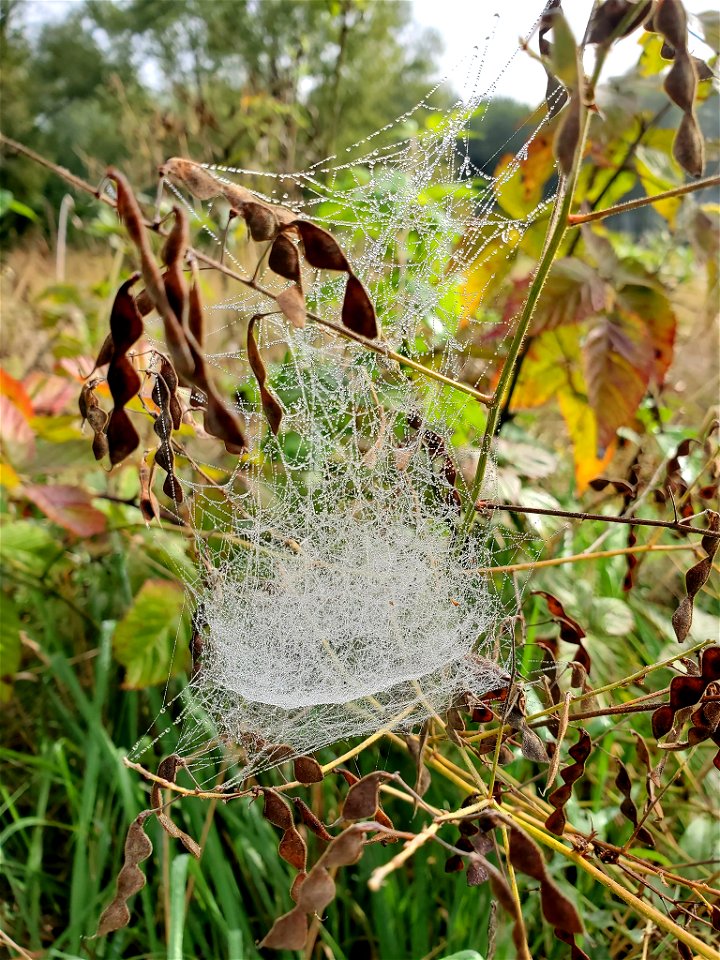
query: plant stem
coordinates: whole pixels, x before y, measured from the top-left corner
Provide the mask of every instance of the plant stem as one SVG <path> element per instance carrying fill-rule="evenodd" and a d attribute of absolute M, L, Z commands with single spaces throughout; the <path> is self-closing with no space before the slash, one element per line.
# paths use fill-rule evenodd
<path fill-rule="evenodd" d="M 539 508 L 516 505 L 496 504 L 491 502 L 481 501 L 475 505 L 475 509 L 481 512 L 487 510 L 526 514 L 546 515 L 571 519 L 598 521 L 638 526 L 658 527 L 689 534 L 697 534 L 715 539 L 720 539 L 720 532 L 700 528 L 678 521 L 666 521 L 623 516 L 605 515 L 563 510 L 552 508 Z"/>
<path fill-rule="evenodd" d="M 567 556 L 500 566 L 476 568 L 469 572 L 477 574 L 489 574 L 524 571 L 528 570 L 533 571 L 539 568 L 549 567 L 572 563 L 622 556 L 639 553 L 669 552 L 697 550 L 697 544 L 682 544 L 662 545 L 650 544 L 619 549 L 577 554 Z"/>
<path fill-rule="evenodd" d="M 523 814 L 514 811 L 510 816 L 519 822 L 522 828 L 542 844 L 561 854 L 605 886 L 608 890 L 628 904 L 635 911 L 687 945 L 698 955 L 706 960 L 719 960 L 720 954 L 710 946 L 706 944 L 651 905 L 640 899 L 581 855 L 563 844 L 560 840 L 527 822 Z"/>
<path fill-rule="evenodd" d="M 585 214 L 571 214 L 568 218 L 568 226 L 575 226 L 596 221 L 650 205 L 656 202 L 681 196 L 711 187 L 720 185 L 720 176 L 716 175 L 688 183 L 658 194 L 624 202 L 605 209 Z"/>
<path fill-rule="evenodd" d="M 581 163 L 590 115 L 583 105 L 582 110 L 581 131 L 571 171 L 561 184 L 557 197 L 553 216 L 550 223 L 543 253 L 531 284 L 490 405 L 475 475 L 469 494 L 469 502 L 458 533 L 458 542 L 461 544 L 469 532 L 475 517 L 475 503 L 479 496 L 485 476 L 492 446 L 504 401 L 511 382 L 516 364 L 542 290 L 566 231 L 576 183 Z"/>

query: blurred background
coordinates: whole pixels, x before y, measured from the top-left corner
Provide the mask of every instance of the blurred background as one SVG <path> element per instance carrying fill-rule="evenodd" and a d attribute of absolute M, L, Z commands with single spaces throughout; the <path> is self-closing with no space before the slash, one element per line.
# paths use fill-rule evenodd
<path fill-rule="evenodd" d="M 277 833 L 251 805 L 187 803 L 177 818 L 204 846 L 203 861 L 190 863 L 159 830 L 130 927 L 107 940 L 89 940 L 119 870 L 125 827 L 148 804 L 145 786 L 121 759 L 149 729 L 164 706 L 167 675 L 171 693 L 186 683 L 188 659 L 184 652 L 190 629 L 180 583 L 193 570 L 189 540 L 162 526 L 148 531 L 140 514 L 137 472 L 128 465 L 110 474 L 94 461 L 76 408 L 80 382 L 104 338 L 114 291 L 133 269 L 132 253 L 112 211 L 69 189 L 55 174 L 6 149 L 1 157 L 0 531 L 3 743 L 0 749 L 0 922 L 11 957 L 258 957 L 255 943 L 289 905 L 290 868 L 277 857 Z M 517 49 L 518 37 L 530 35 L 543 6 L 529 0 L 500 6 L 431 0 L 234 0 L 0 1 L 1 132 L 96 184 L 109 163 L 120 167 L 148 205 L 153 201 L 159 163 L 173 155 L 264 172 L 304 170 L 380 129 L 377 146 L 420 135 L 453 105 L 480 62 L 490 97 L 469 122 L 468 152 L 478 171 L 478 197 L 536 127 L 546 88 L 543 68 Z M 613 218 L 597 233 L 610 248 L 575 239 L 563 255 L 580 266 L 554 288 L 559 312 L 538 322 L 500 438 L 497 473 L 501 494 L 516 503 L 620 511 L 616 493 L 589 486 L 598 474 L 667 478 L 685 515 L 717 499 L 717 416 L 718 190 Z M 436 851 L 426 849 L 375 896 L 366 889 L 367 876 L 389 854 L 376 844 L 338 883 L 339 893 L 306 956 L 483 960 L 493 939 L 497 958 L 512 956 L 508 930 L 494 930 L 494 905 L 487 889 L 468 889 L 463 875 L 446 875 Z M 594 208 L 666 190 L 684 180 L 670 150 L 680 113 L 662 92 L 659 38 L 639 32 L 620 44 L 610 63 L 590 152 L 594 172 L 581 181 L 578 200 Z M 534 583 L 558 595 L 589 629 L 588 645 L 598 655 L 596 684 L 665 657 L 675 641 L 668 620 L 683 591 L 684 555 L 669 551 L 629 572 L 622 555 L 584 568 L 580 584 L 572 566 L 543 570 Z M 608 420 L 583 381 L 588 317 L 579 305 L 609 249 L 624 277 L 654 292 L 644 309 L 660 320 L 646 334 L 668 362 L 660 383 L 639 372 L 632 396 Z M 468 275 L 457 320 L 471 352 L 487 361 L 503 350 L 473 332 L 472 320 L 501 324 L 513 316 L 541 234 L 509 264 L 503 263 L 491 301 L 472 297 L 488 280 Z M 707 175 L 718 171 L 717 12 L 692 2 L 691 49 L 711 70 L 700 86 L 697 110 L 706 139 Z M 607 764 L 613 754 L 632 762 L 633 729 L 615 730 L 597 727 L 607 762 L 586 779 L 576 817 L 621 838 L 620 801 L 607 793 Z M 698 800 L 708 764 L 702 759 L 691 769 L 698 796 L 681 787 L 673 807 L 675 855 L 700 860 L 714 840 L 710 806 Z M 574 886 L 594 929 L 615 930 L 608 957 L 640 957 L 642 930 L 583 878 L 562 878 Z M 603 528 L 504 518 L 509 529 L 520 524 L 531 555 L 578 554 L 604 533 Z M 530 158 L 532 180 L 512 182 L 495 201 L 503 216 L 525 217 L 554 186 L 553 159 Z M 696 602 L 695 642 L 718 634 L 718 589 L 709 585 Z M 556 960 L 566 950 L 531 912 L 526 919 L 534 955 Z M 329 822 L 337 811 L 339 783 L 313 786 L 313 805 Z M 459 424 L 455 444 L 469 463 L 484 423 Z M 568 17 L 580 37 L 591 3 L 571 3 Z M 409 762 L 385 745 L 374 761 L 394 770 Z M 152 747 L 156 760 L 173 750 L 173 734 L 165 732 Z M 521 757 L 510 769 L 522 781 L 538 771 Z M 563 367 L 569 378 L 546 389 L 548 370 Z M 611 531 L 606 548 L 627 546 L 627 533 Z M 649 508 L 667 519 L 670 503 L 657 496 Z M 499 537 L 500 563 L 519 559 Z M 227 290 L 220 280 L 208 280 L 208 299 Z M 644 956 L 669 956 L 660 938 Z M 527 621 L 541 620 L 533 598 L 528 599 Z M 648 735 L 648 718 L 638 714 L 636 732 Z M 432 802 L 443 804 L 443 785 L 433 785 Z M 685 439 L 696 441 L 678 460 Z"/>

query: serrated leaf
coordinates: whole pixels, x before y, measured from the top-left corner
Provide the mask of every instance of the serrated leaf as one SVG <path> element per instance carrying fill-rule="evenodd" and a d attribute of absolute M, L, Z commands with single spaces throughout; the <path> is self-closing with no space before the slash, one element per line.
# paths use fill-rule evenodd
<path fill-rule="evenodd" d="M 128 689 L 139 689 L 166 681 L 171 671 L 175 673 L 184 668 L 187 648 L 187 637 L 177 637 L 184 605 L 184 593 L 178 585 L 170 581 L 150 580 L 144 583 L 123 619 L 117 624 L 113 638 L 113 648 L 116 659 L 125 667 L 124 687 Z"/>

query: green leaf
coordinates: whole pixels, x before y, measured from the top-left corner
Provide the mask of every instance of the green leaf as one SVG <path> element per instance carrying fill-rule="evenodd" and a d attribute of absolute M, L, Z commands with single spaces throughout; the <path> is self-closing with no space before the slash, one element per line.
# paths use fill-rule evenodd
<path fill-rule="evenodd" d="M 137 689 L 165 682 L 170 674 L 174 674 L 184 669 L 187 659 L 187 627 L 182 617 L 185 600 L 182 588 L 171 581 L 150 580 L 144 583 L 125 616 L 117 625 L 113 639 L 113 649 L 116 658 L 125 668 L 124 688 Z"/>
<path fill-rule="evenodd" d="M 476 951 L 468 949 L 459 951 L 441 958 L 439 960 L 484 960 L 484 957 Z"/>
<path fill-rule="evenodd" d="M 35 212 L 25 204 L 14 199 L 12 192 L 4 189 L 0 189 L 0 219 L 11 212 L 30 220 L 37 223 L 38 218 Z"/>
<path fill-rule="evenodd" d="M 579 79 L 578 50 L 576 40 L 568 23 L 563 14 L 555 10 L 552 15 L 553 35 L 553 40 L 550 57 L 551 61 L 551 69 L 554 75 L 570 90 L 577 88 Z"/>
<path fill-rule="evenodd" d="M 3 594 L 0 594 L 0 703 L 6 703 L 11 699 L 13 690 L 11 679 L 12 675 L 18 671 L 21 659 L 21 641 L 20 636 L 21 622 L 18 610 L 13 602 Z"/>
<path fill-rule="evenodd" d="M 58 552 L 59 544 L 48 528 L 38 521 L 28 520 L 11 521 L 0 524 L 0 561 L 20 566 L 39 575 Z"/>
<path fill-rule="evenodd" d="M 625 602 L 617 598 L 605 597 L 597 597 L 592 602 L 590 610 L 589 630 L 593 633 L 614 636 L 626 636 L 635 628 L 635 620 L 633 612 Z"/>

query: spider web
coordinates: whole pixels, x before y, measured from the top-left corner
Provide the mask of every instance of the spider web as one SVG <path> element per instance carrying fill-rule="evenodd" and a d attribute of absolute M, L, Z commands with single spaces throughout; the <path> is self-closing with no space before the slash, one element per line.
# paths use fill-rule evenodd
<path fill-rule="evenodd" d="M 178 714 L 178 748 L 198 777 L 213 770 L 219 744 L 231 750 L 238 763 L 234 783 L 285 760 L 346 739 L 387 729 L 408 731 L 464 699 L 471 702 L 506 684 L 513 611 L 504 609 L 487 578 L 476 571 L 492 564 L 492 528 L 478 521 L 465 541 L 457 536 L 476 454 L 455 447 L 456 426 L 469 416 L 481 432 L 483 416 L 477 400 L 343 338 L 312 322 L 297 330 L 257 291 L 233 287 L 233 293 L 206 308 L 207 357 L 222 382 L 238 384 L 237 403 L 252 439 L 249 453 L 227 474 L 207 459 L 208 441 L 187 440 L 195 470 L 181 478 L 195 528 L 197 576 L 187 584 L 196 626 L 194 677 L 171 709 Z M 433 109 L 429 96 L 391 125 L 307 170 L 284 174 L 211 166 L 214 176 L 251 187 L 257 196 L 328 229 L 337 238 L 374 303 L 381 329 L 380 344 L 458 381 L 477 384 L 494 358 L 468 355 L 483 323 L 497 322 L 490 300 L 463 323 L 463 279 L 491 256 L 515 256 L 527 227 L 553 199 L 548 197 L 526 220 L 509 219 L 497 207 L 498 188 L 516 173 L 532 141 L 547 122 L 544 108 L 534 117 L 535 129 L 498 181 L 470 161 L 468 122 L 481 111 L 484 119 L 492 109 L 495 84 L 481 85 L 483 57 L 476 52 L 469 62 L 467 88 L 448 111 Z M 268 432 L 248 375 L 242 332 L 246 317 L 266 314 L 257 326 L 258 344 L 270 370 L 269 384 L 285 410 L 278 437 Z M 346 277 L 308 269 L 303 278 L 308 309 L 322 319 L 337 320 Z M 201 235 L 219 245 L 227 212 L 214 202 L 201 206 L 167 180 L 172 200 L 186 204 Z M 250 277 L 265 245 L 247 243 L 226 253 L 233 270 Z M 389 129 L 403 130 L 419 116 L 431 117 L 412 138 L 374 146 Z M 285 283 L 261 267 L 257 278 L 277 294 Z M 492 496 L 491 478 L 481 495 Z"/>

